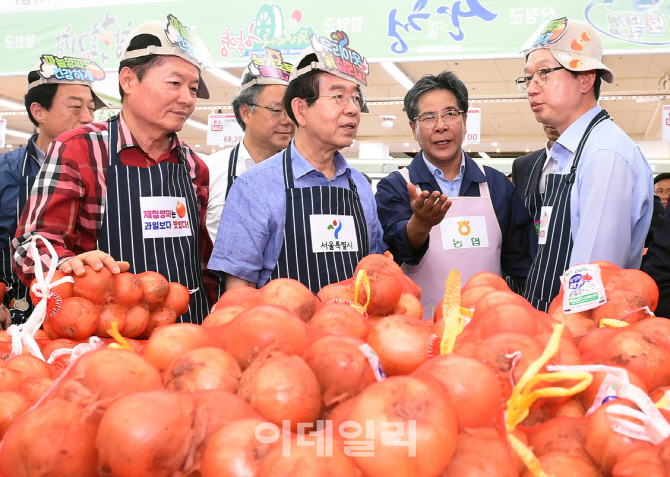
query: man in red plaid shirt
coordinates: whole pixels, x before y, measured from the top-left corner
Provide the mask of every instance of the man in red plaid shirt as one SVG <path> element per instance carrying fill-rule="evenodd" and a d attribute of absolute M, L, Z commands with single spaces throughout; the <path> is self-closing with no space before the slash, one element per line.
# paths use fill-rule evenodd
<path fill-rule="evenodd" d="M 195 109 L 196 98 L 210 98 L 200 70 L 212 62 L 202 40 L 170 14 L 167 22 L 146 22 L 130 34 L 122 51 L 119 72 L 120 90 L 123 102 L 121 113 L 108 121 L 86 125 L 63 134 L 52 142 L 13 241 L 17 273 L 28 284 L 34 277 L 34 261 L 30 245 L 36 233 L 49 240 L 57 252 L 60 269 L 67 274 L 83 275 L 85 263 L 97 270 L 107 266 L 114 274 L 129 270 L 134 273 L 152 270 L 192 290 L 189 311 L 179 319 L 184 322 L 200 323 L 209 312 L 208 293 L 212 301 L 216 288 L 216 279 L 208 279 L 206 288 L 203 273 L 213 247 L 205 224 L 209 187 L 209 171 L 199 157 L 176 136 Z M 51 256 L 42 242 L 36 242 L 44 267 L 50 267 Z"/>

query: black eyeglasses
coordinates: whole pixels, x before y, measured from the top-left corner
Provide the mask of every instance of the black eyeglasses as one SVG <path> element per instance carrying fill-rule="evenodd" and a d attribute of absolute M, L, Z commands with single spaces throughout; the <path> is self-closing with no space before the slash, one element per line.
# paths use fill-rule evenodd
<path fill-rule="evenodd" d="M 322 97 L 330 97 L 335 98 L 335 100 L 338 105 L 343 107 L 347 105 L 350 98 L 357 109 L 361 109 L 366 103 L 363 93 L 359 92 L 350 95 L 345 92 L 346 91 L 342 91 L 332 95 L 321 95 L 314 97 L 305 99 L 314 99 Z"/>
<path fill-rule="evenodd" d="M 541 87 L 547 84 L 547 74 L 553 71 L 564 69 L 566 68 L 562 66 L 551 68 L 545 68 L 537 70 L 529 76 L 523 76 L 516 79 L 515 82 L 522 93 L 527 92 L 531 82 L 534 78 L 537 85 Z"/>
<path fill-rule="evenodd" d="M 270 111 L 273 118 L 277 119 L 281 119 L 285 117 L 287 115 L 287 111 L 283 108 L 279 108 L 266 106 L 252 103 L 248 103 L 250 107 L 251 106 L 255 106 L 260 107 L 266 109 Z"/>
<path fill-rule="evenodd" d="M 414 118 L 414 120 L 418 122 L 421 127 L 427 129 L 433 129 L 437 124 L 438 118 L 441 117 L 446 126 L 454 126 L 458 121 L 461 114 L 465 112 L 461 110 L 447 110 L 440 114 L 432 113 L 424 113 Z"/>

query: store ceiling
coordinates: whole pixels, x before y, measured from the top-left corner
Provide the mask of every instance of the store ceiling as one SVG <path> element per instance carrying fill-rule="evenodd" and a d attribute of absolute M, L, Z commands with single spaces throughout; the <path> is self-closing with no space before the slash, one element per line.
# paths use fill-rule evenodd
<path fill-rule="evenodd" d="M 517 89 L 513 81 L 523 73 L 524 59 L 507 59 L 456 61 L 412 62 L 397 65 L 414 82 L 427 73 L 435 74 L 445 69 L 451 69 L 463 80 L 469 90 L 472 106 L 482 109 L 481 143 L 464 147 L 474 151 L 483 151 L 494 154 L 500 148 L 500 155 L 509 157 L 540 148 L 545 140 L 541 127 L 536 121 L 526 101 Z M 616 123 L 636 141 L 661 141 L 661 105 L 670 101 L 670 91 L 665 99 L 653 98 L 648 95 L 663 93 L 661 79 L 670 72 L 670 55 L 628 55 L 624 56 L 606 56 L 603 61 L 615 72 L 616 80 L 612 85 L 604 84 L 603 95 L 621 94 L 642 95 L 640 99 L 603 99 L 600 104 L 610 112 Z M 383 104 L 391 100 L 401 100 L 406 91 L 380 64 L 370 64 L 369 86 L 364 90 L 370 105 L 370 114 L 363 114 L 355 145 L 342 152 L 349 157 L 358 157 L 358 144 L 362 141 L 389 143 L 391 155 L 397 157 L 418 148 L 411 134 L 407 119 L 401 104 Z M 211 108 L 229 105 L 238 88 L 215 75 L 205 74 L 212 98 L 198 101 L 198 106 L 208 108 L 196 110 L 192 119 L 206 124 Z M 25 77 L 0 77 L 0 98 L 21 102 L 25 93 Z M 206 132 L 187 124 L 179 136 L 198 151 L 207 154 L 220 148 L 206 145 Z M 10 129 L 31 133 L 33 128 L 26 115 L 5 115 Z M 382 129 L 380 115 L 395 115 L 396 119 L 391 129 Z M 25 140 L 7 135 L 7 142 L 14 145 L 25 144 Z M 239 78 L 243 69 L 229 69 L 231 73 Z M 0 112 L 12 110 L 0 105 Z M 670 80 L 665 83 L 670 88 Z"/>

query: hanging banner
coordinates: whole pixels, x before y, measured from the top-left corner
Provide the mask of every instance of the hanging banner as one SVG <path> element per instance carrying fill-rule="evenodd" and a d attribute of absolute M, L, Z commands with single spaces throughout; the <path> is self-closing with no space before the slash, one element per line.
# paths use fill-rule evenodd
<path fill-rule="evenodd" d="M 208 118 L 207 145 L 220 146 L 227 146 L 234 145 L 242 141 L 244 134 L 236 119 L 234 114 L 219 114 L 211 113 Z"/>
<path fill-rule="evenodd" d="M 0 75 L 25 73 L 37 63 L 41 54 L 65 55 L 90 58 L 105 69 L 117 69 L 122 43 L 133 28 L 148 20 L 165 20 L 170 13 L 179 18 L 201 37 L 219 67 L 246 67 L 253 52 L 263 52 L 265 46 L 278 50 L 286 62 L 294 62 L 307 45 L 312 34 L 323 36 L 341 30 L 370 62 L 510 58 L 519 57 L 520 48 L 543 22 L 563 16 L 588 22 L 601 33 L 605 54 L 670 53 L 670 1 L 596 0 L 567 0 L 540 4 L 535 0 L 371 0 L 339 0 L 336 4 L 321 1 L 273 0 L 266 2 L 234 2 L 230 0 L 175 0 L 171 1 L 91 0 L 84 3 L 73 0 L 0 0 Z"/>
<path fill-rule="evenodd" d="M 479 144 L 481 135 L 481 108 L 470 108 L 467 113 L 466 120 L 466 131 L 465 138 L 462 144 Z"/>
<path fill-rule="evenodd" d="M 662 140 L 665 142 L 670 142 L 670 105 L 663 105 L 662 110 Z"/>
<path fill-rule="evenodd" d="M 4 148 L 6 144 L 6 130 L 7 120 L 5 119 L 0 118 L 0 148 Z"/>

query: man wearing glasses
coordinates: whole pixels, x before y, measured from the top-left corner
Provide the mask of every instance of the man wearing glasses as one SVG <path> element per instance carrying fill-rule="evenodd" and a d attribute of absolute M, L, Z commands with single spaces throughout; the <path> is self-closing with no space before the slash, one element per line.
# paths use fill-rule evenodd
<path fill-rule="evenodd" d="M 207 208 L 207 228 L 214 243 L 226 198 L 235 179 L 244 171 L 285 149 L 294 135 L 294 126 L 283 105 L 283 98 L 292 66 L 284 62 L 279 51 L 266 48 L 266 56 L 255 57 L 245 70 L 238 95 L 231 102 L 237 122 L 245 133 L 243 141 L 233 147 L 224 149 L 203 159 L 210 171 L 210 198 Z"/>
<path fill-rule="evenodd" d="M 504 272 L 520 285 L 524 283 L 534 253 L 533 222 L 512 184 L 503 173 L 491 168 L 480 166 L 461 149 L 466 130 L 466 114 L 468 107 L 468 90 L 454 72 L 446 71 L 436 76 L 426 75 L 409 90 L 404 99 L 404 105 L 414 137 L 422 148 L 408 167 L 381 180 L 377 187 L 376 197 L 380 221 L 384 230 L 384 239 L 395 259 L 403 263 L 403 271 L 422 288 L 425 319 L 431 316 L 434 308 L 443 296 L 446 277 L 451 269 L 460 269 L 463 283 L 477 272 L 488 271 L 500 275 Z"/>
<path fill-rule="evenodd" d="M 326 37 L 310 36 L 311 47 L 306 49 L 293 69 L 284 99 L 285 109 L 297 128 L 295 138 L 287 149 L 245 172 L 233 184 L 222 215 L 219 235 L 208 267 L 215 272 L 226 274 L 226 289 L 241 286 L 261 287 L 271 279 L 290 278 L 298 280 L 315 293 L 326 285 L 352 277 L 357 263 L 369 253 L 382 253 L 386 250 L 371 188 L 363 174 L 349 166 L 339 150 L 353 144 L 362 112 L 368 112 L 361 89 L 366 83 L 369 67 L 366 59 L 349 47 L 347 35 L 339 30 Z"/>
<path fill-rule="evenodd" d="M 560 289 L 560 278 L 567 269 L 577 264 L 605 260 L 626 268 L 639 268 L 645 240 L 651 219 L 653 201 L 652 172 L 640 149 L 610 118 L 598 105 L 601 81 L 613 82 L 614 76 L 610 69 L 601 62 L 602 45 L 598 32 L 587 23 L 561 18 L 544 24 L 529 41 L 522 51 L 526 58 L 525 75 L 515 80 L 520 90 L 527 93 L 528 100 L 538 122 L 554 126 L 560 135 L 549 152 L 555 161 L 545 180 L 545 191 L 527 195 L 526 205 L 539 223 L 538 250 L 529 274 L 524 295 L 536 308 L 545 311 Z"/>

